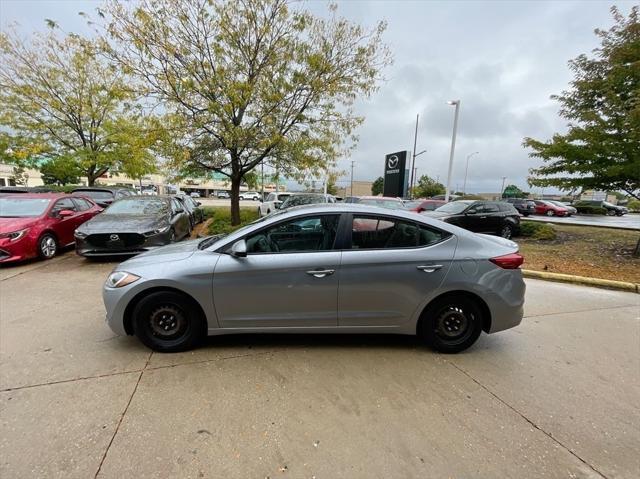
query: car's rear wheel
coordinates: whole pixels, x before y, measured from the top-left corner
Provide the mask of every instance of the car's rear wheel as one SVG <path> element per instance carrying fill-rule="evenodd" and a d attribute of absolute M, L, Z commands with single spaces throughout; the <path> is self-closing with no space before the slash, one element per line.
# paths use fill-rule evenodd
<path fill-rule="evenodd" d="M 483 319 L 482 310 L 473 299 L 462 297 L 448 296 L 435 301 L 425 311 L 421 320 L 419 333 L 429 346 L 441 353 L 458 353 L 468 348 L 475 343 L 482 331 Z"/>
<path fill-rule="evenodd" d="M 554 211 L 552 210 L 547 210 L 546 213 L 546 215 L 552 217 L 550 216 L 554 216 Z"/>
<path fill-rule="evenodd" d="M 193 349 L 206 333 L 205 322 L 200 311 L 191 299 L 179 293 L 167 291 L 163 291 L 150 294 L 139 301 L 133 312 L 133 319 L 134 333 L 144 345 L 158 352 L 178 352 Z"/>
<path fill-rule="evenodd" d="M 510 239 L 512 237 L 513 233 L 513 227 L 509 224 L 504 224 L 499 232 L 500 236 L 506 239 Z"/>
<path fill-rule="evenodd" d="M 56 239 L 53 235 L 49 233 L 44 233 L 40 238 L 38 242 L 38 254 L 40 258 L 45 259 L 50 259 L 54 257 L 57 253 L 58 248 L 58 244 Z"/>

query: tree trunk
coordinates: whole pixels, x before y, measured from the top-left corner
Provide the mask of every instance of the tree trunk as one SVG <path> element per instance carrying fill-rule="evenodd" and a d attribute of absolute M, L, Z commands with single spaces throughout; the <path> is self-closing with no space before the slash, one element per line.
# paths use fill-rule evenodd
<path fill-rule="evenodd" d="M 240 210 L 239 199 L 240 185 L 243 178 L 239 175 L 233 175 L 231 178 L 231 222 L 233 226 L 240 225 Z"/>
<path fill-rule="evenodd" d="M 639 238 L 633 253 L 634 258 L 635 257 L 640 257 L 640 238 Z"/>

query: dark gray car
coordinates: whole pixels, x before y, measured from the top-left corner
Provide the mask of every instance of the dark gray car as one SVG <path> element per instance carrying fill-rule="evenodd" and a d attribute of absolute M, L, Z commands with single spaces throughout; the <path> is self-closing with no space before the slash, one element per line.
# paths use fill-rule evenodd
<path fill-rule="evenodd" d="M 428 344 L 439 351 L 451 353 L 463 350 L 472 345 L 483 331 L 491 333 L 517 326 L 522 319 L 525 287 L 520 269 L 523 259 L 518 253 L 518 245 L 506 239 L 472 233 L 450 224 L 410 212 L 344 203 L 335 205 L 321 204 L 280 210 L 232 233 L 172 245 L 138 256 L 118 265 L 107 279 L 103 292 L 109 326 L 118 334 L 134 334 L 146 345 L 158 351 L 169 352 L 191 348 L 206 335 L 246 333 L 378 333 L 417 334 Z"/>
<path fill-rule="evenodd" d="M 190 234 L 191 228 L 189 216 L 181 202 L 175 198 L 159 196 L 131 196 L 115 202 L 103 212 L 79 227 L 75 233 L 76 251 L 81 256 L 135 255 L 182 239 Z"/>

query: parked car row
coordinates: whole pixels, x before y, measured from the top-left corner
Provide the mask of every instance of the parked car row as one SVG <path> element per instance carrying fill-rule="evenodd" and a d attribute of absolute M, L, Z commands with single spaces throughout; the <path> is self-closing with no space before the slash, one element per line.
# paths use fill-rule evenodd
<path fill-rule="evenodd" d="M 188 195 L 154 196 L 132 194 L 116 188 L 75 189 L 71 195 L 60 193 L 26 193 L 16 194 L 0 193 L 0 263 L 16 262 L 34 258 L 49 259 L 54 257 L 61 248 L 75 244 L 77 253 L 86 256 L 131 255 L 183 239 L 189 235 L 196 224 L 203 221 L 204 216 L 199 203 Z"/>

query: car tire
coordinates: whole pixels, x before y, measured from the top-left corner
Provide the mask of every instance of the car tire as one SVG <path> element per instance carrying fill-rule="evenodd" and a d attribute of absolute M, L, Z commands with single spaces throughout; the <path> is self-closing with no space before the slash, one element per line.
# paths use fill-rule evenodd
<path fill-rule="evenodd" d="M 37 244 L 38 246 L 38 256 L 42 259 L 51 259 L 56 256 L 58 249 L 58 244 L 57 240 L 53 234 L 49 233 L 44 233 L 39 239 Z"/>
<path fill-rule="evenodd" d="M 476 301 L 466 297 L 447 296 L 432 302 L 423 313 L 420 323 L 419 336 L 433 349 L 441 353 L 450 354 L 461 352 L 474 344 L 482 332 L 483 320 L 483 313 Z"/>
<path fill-rule="evenodd" d="M 169 243 L 175 243 L 176 241 L 176 237 L 175 230 L 172 228 L 171 227 L 169 238 Z"/>
<path fill-rule="evenodd" d="M 550 217 L 554 216 L 554 211 L 552 210 L 547 210 L 545 214 Z"/>
<path fill-rule="evenodd" d="M 506 239 L 510 239 L 513 235 L 513 226 L 508 223 L 504 223 L 499 232 L 499 236 Z"/>
<path fill-rule="evenodd" d="M 613 216 L 617 213 L 613 210 L 607 210 L 606 213 L 609 216 Z"/>
<path fill-rule="evenodd" d="M 201 312 L 191 299 L 180 293 L 169 291 L 158 291 L 150 294 L 141 299 L 136 305 L 133 312 L 133 329 L 136 336 L 144 345 L 155 351 L 165 353 L 185 351 L 194 348 L 206 333 L 206 323 Z"/>
<path fill-rule="evenodd" d="M 616 212 L 615 215 L 621 217 L 622 217 L 624 213 L 620 212 Z"/>

